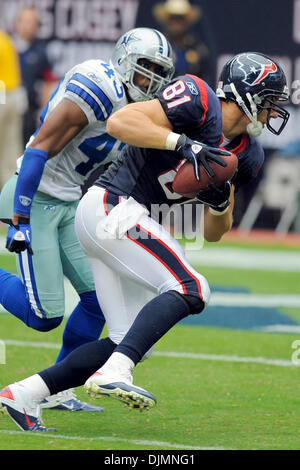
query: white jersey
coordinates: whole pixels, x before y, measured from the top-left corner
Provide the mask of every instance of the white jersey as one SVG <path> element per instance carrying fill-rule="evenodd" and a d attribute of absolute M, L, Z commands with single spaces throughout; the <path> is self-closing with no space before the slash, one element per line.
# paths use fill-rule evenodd
<path fill-rule="evenodd" d="M 29 141 L 28 146 L 52 110 L 65 98 L 72 100 L 81 108 L 87 117 L 89 123 L 54 157 L 47 160 L 38 190 L 64 201 L 73 201 L 78 199 L 82 196 L 81 187 L 95 169 L 101 165 L 107 164 L 117 156 L 124 144 L 106 133 L 106 121 L 110 115 L 128 103 L 123 85 L 118 78 L 111 64 L 108 64 L 101 60 L 90 60 L 75 66 L 67 72 L 52 95 L 40 118 L 40 125 Z M 19 171 L 23 156 L 17 160 L 17 167 Z"/>

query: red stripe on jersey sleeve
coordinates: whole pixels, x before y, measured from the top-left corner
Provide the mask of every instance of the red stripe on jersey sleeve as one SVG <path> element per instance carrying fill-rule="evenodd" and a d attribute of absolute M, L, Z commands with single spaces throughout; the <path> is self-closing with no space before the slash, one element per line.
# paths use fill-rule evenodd
<path fill-rule="evenodd" d="M 190 76 L 195 81 L 197 85 L 200 92 L 202 106 L 204 111 L 202 120 L 201 121 L 199 126 L 201 127 L 204 123 L 205 121 L 208 108 L 208 94 L 207 89 L 203 81 L 199 77 L 189 74 L 186 75 Z"/>

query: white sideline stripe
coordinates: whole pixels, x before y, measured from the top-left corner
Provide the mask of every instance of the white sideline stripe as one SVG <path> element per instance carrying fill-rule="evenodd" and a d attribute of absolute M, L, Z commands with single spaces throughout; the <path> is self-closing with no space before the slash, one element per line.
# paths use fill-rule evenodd
<path fill-rule="evenodd" d="M 221 447 L 204 447 L 190 446 L 182 444 L 178 444 L 160 441 L 141 440 L 135 439 L 126 439 L 114 437 L 106 436 L 88 437 L 76 436 L 62 435 L 54 433 L 39 433 L 38 432 L 34 433 L 35 438 L 36 437 L 52 438 L 68 440 L 87 441 L 105 441 L 120 442 L 129 443 L 137 445 L 145 445 L 163 447 L 169 447 L 177 449 L 196 450 L 226 450 Z M 0 430 L 0 434 L 20 435 L 33 437 L 33 433 L 20 431 Z"/>
<path fill-rule="evenodd" d="M 208 306 L 232 306 L 245 307 L 249 306 L 254 307 L 273 307 L 277 308 L 282 307 L 294 307 L 296 308 L 300 307 L 300 295 L 294 294 L 260 294 L 244 293 L 222 292 L 216 292 L 211 293 L 211 298 Z"/>
<path fill-rule="evenodd" d="M 294 365 L 291 360 L 275 359 L 270 359 L 262 357 L 242 357 L 234 355 L 232 356 L 226 355 L 186 353 L 172 352 L 155 351 L 151 354 L 154 356 L 161 357 L 168 357 L 190 359 L 219 361 L 228 362 L 251 363 L 256 363 L 261 364 L 278 366 L 289 367 Z M 56 343 L 34 342 L 21 341 L 17 340 L 3 339 L 4 343 L 8 345 L 20 347 L 31 347 L 51 349 L 60 349 L 61 345 Z"/>
<path fill-rule="evenodd" d="M 224 247 L 216 248 L 193 249 L 193 245 L 188 249 L 186 249 L 186 255 L 191 264 L 198 266 L 196 267 L 207 266 L 225 267 L 228 269 L 234 268 L 246 270 L 266 270 L 284 272 L 300 272 L 300 251 L 284 251 L 260 250 L 236 248 L 228 248 Z"/>
<path fill-rule="evenodd" d="M 296 334 L 300 334 L 300 324 L 299 326 L 293 325 L 283 325 L 279 324 L 277 325 L 271 325 L 259 328 L 256 328 L 260 331 L 269 332 L 291 333 Z"/>
<path fill-rule="evenodd" d="M 61 344 L 56 343 L 38 342 L 22 341 L 18 340 L 2 339 L 3 342 L 7 345 L 9 345 L 19 347 L 30 347 L 37 348 L 54 349 L 56 350 L 61 348 Z"/>
<path fill-rule="evenodd" d="M 214 291 L 211 295 L 209 306 L 218 306 L 241 307 L 261 307 L 278 308 L 283 307 L 300 308 L 300 295 L 294 294 L 266 294 L 242 293 Z M 66 317 L 68 317 L 78 303 L 79 298 L 76 292 L 68 280 L 65 278 L 65 307 Z M 0 313 L 7 312 L 0 304 Z"/>
<path fill-rule="evenodd" d="M 203 266 L 214 266 L 250 270 L 270 270 L 284 272 L 300 272 L 300 250 L 287 251 L 279 250 L 262 250 L 253 249 L 225 247 L 206 247 L 202 249 L 194 243 L 187 243 L 185 247 L 186 256 L 190 263 L 198 267 Z M 0 254 L 15 256 L 6 249 L 5 250 L 6 236 L 0 234 Z"/>
<path fill-rule="evenodd" d="M 205 354 L 186 353 L 168 352 L 153 352 L 152 356 L 153 355 L 164 357 L 169 357 L 189 359 L 208 360 L 228 362 L 249 363 L 257 363 L 261 364 L 279 366 L 287 367 L 295 365 L 291 361 L 287 360 L 279 359 L 269 359 L 262 357 L 251 357 L 229 356 L 225 355 Z"/>

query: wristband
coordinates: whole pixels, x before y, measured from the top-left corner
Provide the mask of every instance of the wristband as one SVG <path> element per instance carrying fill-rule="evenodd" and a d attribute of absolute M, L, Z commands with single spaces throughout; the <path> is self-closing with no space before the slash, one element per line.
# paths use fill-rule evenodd
<path fill-rule="evenodd" d="M 48 158 L 48 153 L 42 150 L 28 147 L 25 151 L 19 173 L 14 196 L 14 213 L 15 213 L 29 217 L 33 197 L 38 188 L 41 179 L 45 164 Z"/>
<path fill-rule="evenodd" d="M 220 216 L 225 214 L 228 211 L 229 207 L 228 205 L 224 210 L 220 212 L 221 211 L 214 210 L 213 208 L 209 207 L 209 211 L 212 215 L 216 216 Z"/>
<path fill-rule="evenodd" d="M 174 151 L 176 148 L 177 143 L 179 138 L 180 138 L 180 134 L 174 133 L 175 132 L 170 132 L 167 137 L 165 146 L 166 150 L 169 150 Z"/>

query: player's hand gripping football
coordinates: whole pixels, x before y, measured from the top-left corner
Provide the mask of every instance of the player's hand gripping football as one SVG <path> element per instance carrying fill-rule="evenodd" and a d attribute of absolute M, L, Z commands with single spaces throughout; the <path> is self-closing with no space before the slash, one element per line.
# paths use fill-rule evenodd
<path fill-rule="evenodd" d="M 197 194 L 196 198 L 201 202 L 209 206 L 214 210 L 221 213 L 230 205 L 229 198 L 231 190 L 231 184 L 228 180 L 224 185 L 224 186 L 219 188 L 213 183 L 208 183 L 208 190 L 202 190 Z"/>
<path fill-rule="evenodd" d="M 11 252 L 20 253 L 27 249 L 30 254 L 33 255 L 33 251 L 31 247 L 31 227 L 29 223 L 19 223 L 18 225 L 14 225 L 11 220 L 7 219 L 0 219 L 4 222 L 10 224 L 8 231 L 6 241 L 6 248 Z"/>
<path fill-rule="evenodd" d="M 220 165 L 221 166 L 226 168 L 227 164 L 221 157 L 222 155 L 229 156 L 230 152 L 213 147 L 211 147 L 197 141 L 195 141 L 189 138 L 184 134 L 181 134 L 177 142 L 175 150 L 179 152 L 183 157 L 193 165 L 196 180 L 200 181 L 199 165 L 202 165 L 204 169 L 210 178 L 214 177 L 215 173 L 209 164 L 210 161 Z"/>

